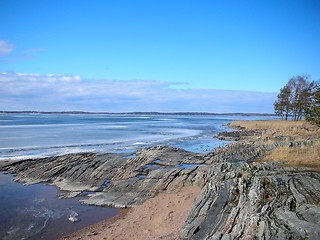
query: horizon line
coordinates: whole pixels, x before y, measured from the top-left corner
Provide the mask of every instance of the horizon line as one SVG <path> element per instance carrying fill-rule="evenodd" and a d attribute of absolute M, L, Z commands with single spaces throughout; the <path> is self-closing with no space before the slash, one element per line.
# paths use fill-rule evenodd
<path fill-rule="evenodd" d="M 273 113 L 257 113 L 235 112 L 225 113 L 203 112 L 184 111 L 172 112 L 165 112 L 149 111 L 145 112 L 141 111 L 125 112 L 104 112 L 76 111 L 46 111 L 22 110 L 12 111 L 2 110 L 4 111 L 0 111 L 1 114 L 10 113 L 31 114 L 95 114 L 124 115 L 133 115 L 137 114 L 154 115 L 235 115 L 250 116 L 254 115 L 271 116 L 277 116 Z"/>

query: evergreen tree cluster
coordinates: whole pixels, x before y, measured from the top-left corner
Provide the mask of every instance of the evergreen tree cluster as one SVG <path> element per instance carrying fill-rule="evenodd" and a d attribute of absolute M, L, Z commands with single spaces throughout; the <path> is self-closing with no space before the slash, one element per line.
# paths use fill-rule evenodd
<path fill-rule="evenodd" d="M 306 106 L 305 111 L 305 118 L 312 123 L 316 124 L 316 125 L 320 126 L 320 84 L 315 84 L 313 85 L 312 85 L 309 91 L 310 91 L 310 96 L 311 96 L 309 104 Z"/>
<path fill-rule="evenodd" d="M 277 99 L 274 105 L 275 113 L 283 119 L 287 120 L 291 118 L 293 120 L 301 120 L 303 116 L 307 120 L 320 126 L 320 87 L 319 83 L 314 82 L 309 82 L 307 76 L 295 76 L 297 77 L 292 77 L 284 87 L 280 89 L 280 93 L 277 95 Z"/>

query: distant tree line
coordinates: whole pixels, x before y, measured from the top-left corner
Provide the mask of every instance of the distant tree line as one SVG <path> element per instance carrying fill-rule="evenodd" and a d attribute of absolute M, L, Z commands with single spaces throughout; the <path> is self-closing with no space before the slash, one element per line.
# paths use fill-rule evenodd
<path fill-rule="evenodd" d="M 300 120 L 304 118 L 309 121 L 318 125 L 320 125 L 320 86 L 319 82 L 314 81 L 310 82 L 308 80 L 308 76 L 295 76 L 297 77 L 292 77 L 284 87 L 280 89 L 280 93 L 277 95 L 277 99 L 274 104 L 275 114 L 282 117 L 282 119 Z"/>

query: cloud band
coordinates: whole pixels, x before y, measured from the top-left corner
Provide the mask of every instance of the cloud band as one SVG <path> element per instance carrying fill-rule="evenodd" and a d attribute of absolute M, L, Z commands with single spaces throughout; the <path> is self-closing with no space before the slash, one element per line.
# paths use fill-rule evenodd
<path fill-rule="evenodd" d="M 244 91 L 221 90 L 213 89 L 184 89 L 170 88 L 177 83 L 171 83 L 159 81 L 145 80 L 136 80 L 124 81 L 109 79 L 83 79 L 79 76 L 59 75 L 44 75 L 8 72 L 0 74 L 0 92 L 1 110 L 26 110 L 49 111 L 66 111 L 70 110 L 89 111 L 120 112 L 147 111 L 170 112 L 188 111 L 193 112 L 208 112 L 227 113 L 225 112 L 269 113 L 273 113 L 273 103 L 276 97 L 276 93 L 271 93 Z"/>

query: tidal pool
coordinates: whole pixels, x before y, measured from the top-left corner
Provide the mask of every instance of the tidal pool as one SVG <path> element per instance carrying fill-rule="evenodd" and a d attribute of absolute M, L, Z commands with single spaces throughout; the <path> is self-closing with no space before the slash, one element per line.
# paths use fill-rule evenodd
<path fill-rule="evenodd" d="M 6 175 L 0 172 L 0 239 L 6 240 L 15 239 L 39 239 L 54 240 L 66 235 L 103 220 L 114 216 L 118 213 L 118 209 L 89 206 L 81 204 L 77 201 L 80 198 L 68 199 L 57 199 L 58 189 L 54 187 L 43 184 L 38 184 L 26 186 L 12 181 L 13 175 Z M 73 223 L 68 219 L 71 217 L 79 219 L 79 221 Z"/>

